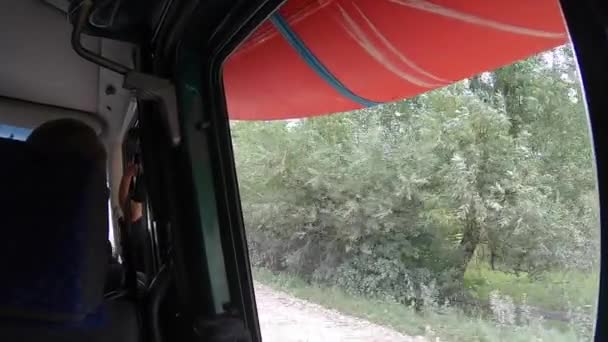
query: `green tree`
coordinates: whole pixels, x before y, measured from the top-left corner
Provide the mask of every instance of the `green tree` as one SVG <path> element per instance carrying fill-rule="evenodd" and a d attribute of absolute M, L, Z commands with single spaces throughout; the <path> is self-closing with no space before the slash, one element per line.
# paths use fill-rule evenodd
<path fill-rule="evenodd" d="M 465 270 L 474 258 L 484 257 L 480 250 L 488 250 L 492 266 L 507 272 L 537 274 L 554 269 L 590 269 L 597 263 L 597 219 L 592 157 L 587 134 L 583 102 L 576 82 L 573 56 L 567 46 L 515 64 L 406 100 L 353 112 L 301 120 L 265 122 L 236 122 L 232 125 L 239 180 L 253 263 L 277 271 L 293 272 L 309 280 L 339 286 L 355 293 L 392 299 L 421 306 L 430 301 L 463 297 Z"/>

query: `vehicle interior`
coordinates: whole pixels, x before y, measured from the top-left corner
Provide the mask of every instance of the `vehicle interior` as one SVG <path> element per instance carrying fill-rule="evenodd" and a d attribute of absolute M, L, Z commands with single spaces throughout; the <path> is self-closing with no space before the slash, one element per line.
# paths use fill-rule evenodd
<path fill-rule="evenodd" d="M 253 97 L 263 97 L 268 88 L 249 89 L 251 83 L 239 85 L 237 76 L 248 73 L 265 54 L 232 55 L 251 44 L 247 39 L 261 33 L 260 26 L 270 18 L 278 29 L 284 28 L 273 13 L 291 1 L 275 0 L 20 0 L 0 0 L 0 150 L 4 160 L 0 178 L 5 194 L 0 202 L 4 226 L 0 256 L 4 273 L 0 286 L 0 340 L 14 341 L 262 341 L 261 337 L 231 139 L 229 107 L 249 115 L 239 103 L 227 103 L 225 90 Z M 602 242 L 606 239 L 606 138 L 602 129 L 608 89 L 608 6 L 600 0 L 561 0 L 558 5 L 575 50 L 584 88 L 595 157 L 595 165 L 600 202 Z M 607 341 L 606 314 L 607 265 L 602 262 L 595 337 L 595 341 Z M 70 150 L 70 144 L 86 144 L 86 138 L 74 141 L 80 132 L 94 132 L 105 152 L 103 168 L 94 164 L 91 149 L 79 154 Z M 334 81 L 327 82 L 350 100 L 332 107 L 330 112 L 343 111 L 368 102 Z M 40 144 L 27 137 L 51 122 L 65 123 Z M 139 215 L 145 229 L 131 229 L 133 195 L 144 204 Z M 135 180 L 121 190 L 123 175 L 130 165 L 138 165 L 131 177 Z M 313 78 L 330 74 L 309 58 L 307 69 L 314 65 Z M 241 69 L 224 64 L 231 57 L 244 59 Z M 281 114 L 251 114 L 254 120 L 270 120 Z M 69 153 L 56 153 L 53 141 L 63 141 Z M 268 93 L 268 108 L 279 94 L 279 89 Z M 392 99 L 411 97 L 413 93 L 391 95 Z M 306 108 L 306 112 L 323 114 L 315 108 Z M 261 105 L 250 112 L 267 110 Z M 301 7 L 315 1 L 299 1 Z M 601 248 L 603 262 L 607 252 Z"/>

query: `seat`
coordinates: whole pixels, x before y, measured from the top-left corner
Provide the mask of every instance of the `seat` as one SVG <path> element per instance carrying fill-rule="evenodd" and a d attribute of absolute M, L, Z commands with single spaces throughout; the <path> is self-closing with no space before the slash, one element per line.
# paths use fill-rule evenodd
<path fill-rule="evenodd" d="M 26 143 L 0 138 L 0 155 L 3 161 L 0 170 L 0 208 L 2 244 L 0 248 L 0 268 L 4 272 L 0 281 L 0 341 L 23 342 L 42 341 L 133 342 L 139 340 L 139 333 L 137 310 L 134 304 L 126 300 L 103 301 L 108 266 L 107 243 L 108 224 L 106 180 L 105 171 L 77 158 L 50 157 L 35 150 Z"/>

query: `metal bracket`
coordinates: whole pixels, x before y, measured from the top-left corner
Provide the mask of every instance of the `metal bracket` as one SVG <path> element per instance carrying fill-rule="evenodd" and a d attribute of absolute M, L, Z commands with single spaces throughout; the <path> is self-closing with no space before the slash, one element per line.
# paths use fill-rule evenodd
<path fill-rule="evenodd" d="M 94 8 L 94 4 L 92 0 L 82 0 L 78 6 L 80 7 L 71 36 L 71 43 L 72 47 L 77 54 L 87 60 L 118 73 L 124 75 L 131 71 L 131 68 L 99 55 L 92 51 L 85 48 L 81 42 L 81 35 L 92 12 Z"/>
<path fill-rule="evenodd" d="M 178 113 L 176 92 L 175 87 L 171 81 L 151 75 L 135 71 L 130 71 L 125 76 L 123 87 L 127 89 L 134 90 L 137 98 L 144 100 L 151 100 L 159 102 L 163 109 L 163 113 L 171 141 L 174 146 L 179 144 L 181 140 Z"/>
<path fill-rule="evenodd" d="M 179 144 L 181 138 L 180 133 L 175 88 L 169 80 L 142 73 L 88 50 L 82 46 L 80 36 L 94 7 L 93 0 L 82 0 L 78 7 L 80 7 L 77 20 L 74 24 L 71 40 L 72 46 L 76 53 L 82 57 L 100 66 L 114 71 L 125 76 L 124 80 L 123 87 L 130 90 L 134 90 L 138 99 L 151 100 L 160 102 L 163 108 L 163 112 L 171 140 L 173 145 Z"/>

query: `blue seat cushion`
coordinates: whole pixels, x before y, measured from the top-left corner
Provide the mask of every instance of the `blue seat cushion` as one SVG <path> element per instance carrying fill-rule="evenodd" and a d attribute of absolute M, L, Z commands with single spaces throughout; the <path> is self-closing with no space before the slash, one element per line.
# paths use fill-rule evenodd
<path fill-rule="evenodd" d="M 0 284 L 0 317 L 58 322 L 80 321 L 97 311 L 103 299 L 103 290 L 107 269 L 107 254 L 106 247 L 108 222 L 107 211 L 107 196 L 104 170 L 99 170 L 90 163 L 76 158 L 50 158 L 34 150 L 25 143 L 6 139 L 0 139 L 0 155 L 2 162 L 0 169 L 0 209 L 2 245 L 0 249 L 0 268 L 4 272 Z"/>

